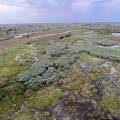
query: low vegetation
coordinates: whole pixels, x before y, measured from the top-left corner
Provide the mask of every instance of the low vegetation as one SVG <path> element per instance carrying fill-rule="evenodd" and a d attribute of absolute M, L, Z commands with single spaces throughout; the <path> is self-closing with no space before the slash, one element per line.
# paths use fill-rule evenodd
<path fill-rule="evenodd" d="M 41 109 L 48 109 L 49 107 L 53 107 L 54 106 L 58 103 L 59 99 L 63 97 L 64 95 L 65 94 L 58 89 L 52 88 L 54 89 L 49 88 L 51 89 L 48 88 L 46 89 L 42 89 L 44 90 L 39 91 L 33 96 L 27 100 L 27 104 L 29 104 L 37 107 Z"/>
<path fill-rule="evenodd" d="M 115 45 L 119 46 L 119 42 L 114 42 L 110 37 L 110 33 L 116 28 L 106 26 L 106 28 L 98 26 L 96 27 L 94 26 L 84 25 L 74 29 L 70 35 L 66 36 L 60 36 L 63 38 L 53 38 L 53 40 L 47 41 L 46 39 L 36 44 L 19 45 L 13 48 L 9 48 L 4 50 L 0 52 L 0 119 L 7 120 L 22 120 L 62 120 L 69 119 L 80 120 L 78 119 L 89 120 L 98 119 L 102 120 L 104 119 L 109 120 L 120 119 L 120 102 L 119 98 L 120 84 L 120 73 L 119 69 L 120 63 L 120 49 L 111 47 Z M 46 26 L 46 28 L 42 27 L 43 31 L 42 32 L 46 30 L 49 31 L 52 29 L 57 29 L 57 26 Z M 31 34 L 29 37 L 24 39 L 31 39 Z"/>

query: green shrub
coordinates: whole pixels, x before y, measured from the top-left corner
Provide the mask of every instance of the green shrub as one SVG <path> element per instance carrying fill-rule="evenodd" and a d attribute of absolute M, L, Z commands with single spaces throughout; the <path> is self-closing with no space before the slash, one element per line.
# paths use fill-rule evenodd
<path fill-rule="evenodd" d="M 62 72 L 66 69 L 70 68 L 71 64 L 72 65 L 75 61 L 76 63 L 77 57 L 78 56 L 70 54 L 72 55 L 62 55 L 59 57 L 52 57 L 49 55 L 44 55 L 38 60 L 40 61 L 38 61 L 32 65 L 31 69 L 26 72 L 24 72 L 18 75 L 17 78 L 18 78 L 17 81 L 21 82 L 28 87 L 37 88 L 37 90 L 40 86 L 41 87 L 45 85 L 48 85 L 61 79 L 62 79 Z"/>
<path fill-rule="evenodd" d="M 68 53 L 69 50 L 68 49 L 67 45 L 63 44 L 59 44 L 55 43 L 57 44 L 53 44 L 49 46 L 48 47 L 46 50 L 46 52 L 47 54 L 53 56 L 51 57 L 56 57 L 54 56 L 58 57 L 67 53 Z"/>
<path fill-rule="evenodd" d="M 27 86 L 29 87 L 36 88 L 36 89 L 44 85 L 47 85 L 52 82 L 58 80 L 60 76 L 59 72 L 60 71 L 56 69 L 54 63 L 51 63 L 50 61 L 44 60 L 46 61 L 39 61 L 39 62 L 34 64 L 31 69 L 26 72 L 23 73 L 19 75 L 18 75 L 17 79 L 18 77 L 18 81 L 23 83 Z"/>

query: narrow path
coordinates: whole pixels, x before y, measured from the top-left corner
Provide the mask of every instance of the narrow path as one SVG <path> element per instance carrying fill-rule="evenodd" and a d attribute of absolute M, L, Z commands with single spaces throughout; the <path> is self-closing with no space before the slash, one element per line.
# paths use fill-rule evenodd
<path fill-rule="evenodd" d="M 50 36 L 59 35 L 65 34 L 71 32 L 72 30 L 68 31 L 67 31 L 59 33 L 51 34 L 47 34 L 39 36 L 31 37 L 32 38 L 39 38 L 46 37 Z"/>
<path fill-rule="evenodd" d="M 30 35 L 34 33 L 40 33 L 38 32 L 31 32 L 29 33 L 19 34 L 11 37 L 9 38 L 4 39 L 0 40 L 1 41 L 8 41 L 10 39 L 15 38 L 15 40 L 19 38 L 21 38 L 25 36 Z M 33 38 L 39 38 L 46 37 L 50 36 L 59 35 L 65 34 L 71 32 L 72 30 L 68 31 L 62 32 L 61 33 L 57 33 L 45 34 L 40 36 L 30 37 Z"/>

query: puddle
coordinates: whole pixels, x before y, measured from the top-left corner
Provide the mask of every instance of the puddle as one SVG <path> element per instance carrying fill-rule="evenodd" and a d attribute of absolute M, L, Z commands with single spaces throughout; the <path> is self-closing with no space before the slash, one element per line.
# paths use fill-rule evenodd
<path fill-rule="evenodd" d="M 115 32 L 117 33 L 112 33 L 113 36 L 120 36 L 120 32 Z"/>
<path fill-rule="evenodd" d="M 115 49 L 119 47 L 119 45 L 106 46 L 98 45 L 99 47 L 104 48 L 108 48 Z"/>

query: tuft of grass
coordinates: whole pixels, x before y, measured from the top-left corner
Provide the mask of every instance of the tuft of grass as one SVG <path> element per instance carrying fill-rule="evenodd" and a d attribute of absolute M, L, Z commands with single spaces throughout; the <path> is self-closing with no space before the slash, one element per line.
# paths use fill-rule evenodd
<path fill-rule="evenodd" d="M 117 99 L 117 98 L 103 97 L 102 100 L 102 105 L 114 115 L 115 114 L 120 110 L 120 100 Z"/>
<path fill-rule="evenodd" d="M 98 80 L 99 79 L 99 75 L 97 74 L 90 74 L 90 79 L 93 80 Z"/>
<path fill-rule="evenodd" d="M 78 81 L 74 81 L 69 83 L 65 85 L 68 90 L 72 91 L 80 88 L 80 85 L 84 84 L 86 82 L 82 80 L 76 80 Z"/>
<path fill-rule="evenodd" d="M 79 77 L 82 73 L 79 71 L 70 71 L 71 72 L 68 72 L 67 76 L 69 77 L 67 78 L 75 79 Z"/>

